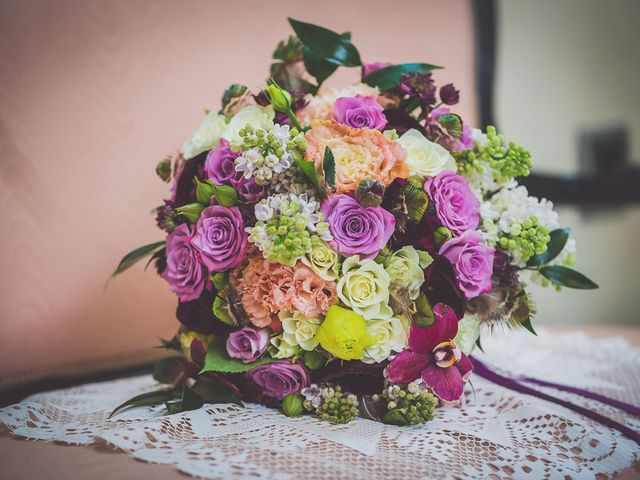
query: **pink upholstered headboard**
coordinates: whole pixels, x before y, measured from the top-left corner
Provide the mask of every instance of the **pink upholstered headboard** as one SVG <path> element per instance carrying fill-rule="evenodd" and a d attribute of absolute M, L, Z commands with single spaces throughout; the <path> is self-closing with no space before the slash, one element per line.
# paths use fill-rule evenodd
<path fill-rule="evenodd" d="M 218 108 L 222 91 L 233 82 L 259 88 L 268 73 L 270 56 L 277 42 L 290 34 L 286 16 L 318 23 L 340 31 L 350 30 L 365 61 L 424 61 L 448 67 L 436 76 L 439 82 L 455 81 L 464 94 L 458 111 L 468 119 L 475 119 L 473 37 L 470 1 L 404 0 L 388 10 L 386 0 L 212 1 L 31 1 L 1 0 L 0 5 L 0 238 L 0 378 L 26 371 L 49 371 L 108 360 L 117 363 L 155 345 L 157 336 L 171 337 L 177 326 L 174 314 L 176 299 L 154 273 L 137 267 L 114 281 L 104 290 L 105 281 L 123 254 L 140 245 L 162 239 L 150 213 L 168 190 L 154 175 L 156 161 L 176 151 L 190 131 L 199 124 L 204 107 Z M 329 83 L 354 81 L 358 72 L 345 70 Z"/>

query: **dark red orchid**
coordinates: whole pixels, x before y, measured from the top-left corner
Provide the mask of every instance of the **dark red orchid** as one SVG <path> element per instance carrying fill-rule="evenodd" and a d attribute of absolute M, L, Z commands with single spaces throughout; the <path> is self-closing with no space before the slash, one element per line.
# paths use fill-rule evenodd
<path fill-rule="evenodd" d="M 388 368 L 388 375 L 391 382 L 404 383 L 409 383 L 419 378 L 440 398 L 445 401 L 454 401 L 459 399 L 463 392 L 464 384 L 470 375 L 473 369 L 472 363 L 453 341 L 458 331 L 458 318 L 452 308 L 445 304 L 439 303 L 433 308 L 435 320 L 431 326 L 422 328 L 415 325 L 411 328 L 408 341 L 409 349 L 402 352 L 392 360 Z"/>

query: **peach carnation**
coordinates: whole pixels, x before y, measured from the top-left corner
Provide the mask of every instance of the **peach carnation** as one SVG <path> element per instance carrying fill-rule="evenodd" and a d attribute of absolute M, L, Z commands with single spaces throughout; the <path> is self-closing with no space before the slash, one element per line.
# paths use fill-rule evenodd
<path fill-rule="evenodd" d="M 310 268 L 299 262 L 293 267 L 272 262 L 265 259 L 258 253 L 243 264 L 233 270 L 230 277 L 232 284 L 240 295 L 243 307 L 252 324 L 259 328 L 272 326 L 272 321 L 277 322 L 277 313 L 284 310 L 296 310 L 308 317 L 316 317 L 324 314 L 337 299 L 335 282 L 324 280 L 316 274 Z"/>
<path fill-rule="evenodd" d="M 355 129 L 348 126 L 327 120 L 315 120 L 311 122 L 312 128 L 306 134 L 308 145 L 306 152 L 306 157 L 315 163 L 317 169 L 321 171 L 326 146 L 330 148 L 334 156 L 336 168 L 336 188 L 338 193 L 347 193 L 356 189 L 362 179 L 374 179 L 387 186 L 396 178 L 406 178 L 410 175 L 405 161 L 406 153 L 401 145 L 385 136 L 377 130 L 362 128 Z"/>

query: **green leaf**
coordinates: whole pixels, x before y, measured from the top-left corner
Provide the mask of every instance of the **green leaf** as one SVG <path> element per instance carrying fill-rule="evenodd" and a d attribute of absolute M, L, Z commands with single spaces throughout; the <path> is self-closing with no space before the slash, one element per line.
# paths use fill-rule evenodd
<path fill-rule="evenodd" d="M 424 293 L 421 291 L 418 297 L 415 302 L 416 310 L 414 317 L 414 323 L 419 327 L 426 327 L 432 325 L 435 321 L 435 316 L 431 307 Z"/>
<path fill-rule="evenodd" d="M 196 198 L 198 202 L 206 206 L 209 206 L 211 197 L 214 193 L 214 188 L 212 184 L 209 180 L 202 182 L 197 177 L 194 177 L 196 185 Z"/>
<path fill-rule="evenodd" d="M 191 389 L 185 386 L 184 385 L 183 389 L 181 401 L 181 412 L 196 410 L 200 408 L 205 404 L 204 400 Z"/>
<path fill-rule="evenodd" d="M 164 338 L 159 338 L 161 345 L 154 347 L 157 348 L 163 348 L 169 350 L 182 351 L 180 343 L 176 334 L 170 340 L 162 339 Z"/>
<path fill-rule="evenodd" d="M 230 207 L 238 204 L 238 195 L 236 191 L 230 186 L 226 185 L 218 185 L 212 184 L 214 194 L 216 198 L 218 204 L 226 207 Z"/>
<path fill-rule="evenodd" d="M 461 117 L 459 115 L 452 113 L 448 113 L 440 116 L 438 122 L 455 138 L 459 139 L 462 134 L 463 125 Z"/>
<path fill-rule="evenodd" d="M 228 325 L 232 326 L 236 326 L 236 321 L 231 315 L 229 311 L 229 306 L 227 300 L 222 295 L 218 295 L 214 300 L 212 307 L 212 311 L 215 317 L 222 322 Z"/>
<path fill-rule="evenodd" d="M 116 269 L 112 274 L 112 278 L 123 272 L 132 266 L 137 262 L 143 258 L 151 254 L 160 247 L 165 245 L 165 240 L 146 245 L 138 248 L 127 254 L 120 262 Z"/>
<path fill-rule="evenodd" d="M 395 87 L 400 81 L 402 75 L 406 73 L 415 71 L 425 73 L 437 69 L 441 69 L 442 67 L 421 63 L 408 63 L 406 64 L 400 64 L 387 67 L 381 69 L 373 72 L 364 78 L 363 82 L 371 86 L 377 87 L 382 91 L 386 91 Z"/>
<path fill-rule="evenodd" d="M 326 146 L 323 161 L 323 169 L 326 183 L 329 187 L 334 188 L 335 186 L 335 162 L 334 157 L 330 148 Z"/>
<path fill-rule="evenodd" d="M 359 53 L 355 46 L 350 42 L 350 35 L 344 36 L 323 27 L 289 18 L 289 22 L 298 37 L 303 44 L 317 56 L 333 64 L 349 67 L 354 67 L 362 65 Z"/>
<path fill-rule="evenodd" d="M 159 405 L 167 401 L 177 398 L 177 391 L 173 389 L 162 389 L 137 395 L 117 406 L 109 416 L 110 418 L 124 410 L 130 408 L 142 406 Z"/>
<path fill-rule="evenodd" d="M 201 375 L 197 377 L 195 384 L 191 388 L 194 394 L 195 394 L 206 403 L 210 404 L 225 403 L 233 403 L 243 407 L 245 406 L 240 399 L 219 382 L 209 376 L 203 376 Z"/>
<path fill-rule="evenodd" d="M 146 271 L 149 266 L 153 261 L 162 257 L 166 257 L 166 247 L 163 246 L 163 247 L 154 252 L 149 259 L 145 265 L 144 270 Z"/>
<path fill-rule="evenodd" d="M 203 204 L 197 202 L 189 204 L 176 208 L 175 211 L 180 215 L 184 216 L 192 223 L 196 223 L 205 207 Z"/>
<path fill-rule="evenodd" d="M 565 246 L 567 241 L 568 241 L 570 229 L 566 228 L 557 229 L 550 232 L 550 240 L 547 244 L 547 251 L 541 254 L 532 256 L 526 265 L 535 267 L 547 264 L 558 256 Z"/>
<path fill-rule="evenodd" d="M 211 279 L 217 291 L 221 292 L 225 289 L 229 282 L 228 276 L 229 277 L 228 270 L 224 272 L 219 272 L 213 275 Z"/>
<path fill-rule="evenodd" d="M 482 348 L 481 339 L 479 335 L 478 338 L 476 340 L 475 344 L 479 350 L 483 353 L 484 353 L 483 346 Z"/>
<path fill-rule="evenodd" d="M 404 198 L 406 205 L 409 218 L 415 224 L 419 223 L 426 212 L 429 202 L 428 196 L 423 188 L 419 188 L 412 185 L 407 185 L 403 187 L 404 193 Z"/>
<path fill-rule="evenodd" d="M 521 323 L 521 325 L 533 334 L 537 336 L 537 332 L 534 329 L 531 322 L 531 318 L 527 318 L 524 322 Z"/>
<path fill-rule="evenodd" d="M 395 409 L 389 411 L 383 415 L 382 420 L 383 423 L 392 425 L 405 426 L 410 424 L 410 423 L 403 414 L 400 409 Z"/>
<path fill-rule="evenodd" d="M 167 357 L 158 360 L 153 364 L 152 375 L 157 382 L 165 384 L 171 384 L 184 372 L 182 367 L 184 360 L 182 357 Z"/>
<path fill-rule="evenodd" d="M 315 54 L 307 47 L 305 47 L 303 57 L 305 68 L 309 74 L 316 78 L 318 87 L 329 77 L 336 71 L 339 65 L 328 62 Z"/>
<path fill-rule="evenodd" d="M 305 159 L 300 155 L 293 155 L 296 164 L 304 173 L 317 190 L 320 190 L 319 184 L 315 168 L 315 163 L 311 161 Z"/>
<path fill-rule="evenodd" d="M 205 358 L 205 363 L 204 367 L 200 373 L 210 372 L 233 373 L 243 373 L 249 371 L 255 367 L 273 362 L 274 359 L 265 356 L 254 362 L 245 364 L 240 360 L 230 358 L 227 354 L 226 349 L 225 338 L 220 339 L 216 339 L 210 346 Z"/>
<path fill-rule="evenodd" d="M 546 278 L 554 284 L 576 289 L 594 289 L 598 288 L 598 285 L 582 274 L 572 269 L 566 267 L 554 265 L 540 268 L 540 273 Z"/>

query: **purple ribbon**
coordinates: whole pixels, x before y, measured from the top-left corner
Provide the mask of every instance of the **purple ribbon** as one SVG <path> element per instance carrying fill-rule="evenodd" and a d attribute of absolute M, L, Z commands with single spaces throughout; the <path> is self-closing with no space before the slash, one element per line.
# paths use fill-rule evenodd
<path fill-rule="evenodd" d="M 579 405 L 574 404 L 568 401 L 557 398 L 524 385 L 520 382 L 527 382 L 556 388 L 574 393 L 603 402 L 604 403 L 637 415 L 640 415 L 640 408 L 600 395 L 577 388 L 562 385 L 526 377 L 519 379 L 510 378 L 502 375 L 494 371 L 486 364 L 474 357 L 470 357 L 474 367 L 474 372 L 480 376 L 494 383 L 521 393 L 534 396 L 560 405 L 579 413 L 608 427 L 616 430 L 625 436 L 633 440 L 640 445 L 640 434 L 626 426 L 611 419 Z"/>

